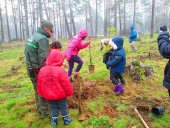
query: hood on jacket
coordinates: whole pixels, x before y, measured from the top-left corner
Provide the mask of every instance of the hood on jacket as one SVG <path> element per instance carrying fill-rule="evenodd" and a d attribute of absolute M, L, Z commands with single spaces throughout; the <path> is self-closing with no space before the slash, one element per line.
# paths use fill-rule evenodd
<path fill-rule="evenodd" d="M 78 34 L 78 36 L 82 38 L 83 37 L 84 37 L 88 36 L 88 31 L 85 29 L 81 29 Z"/>
<path fill-rule="evenodd" d="M 50 49 L 50 52 L 48 56 L 46 61 L 46 65 L 53 66 L 62 66 L 64 61 L 64 55 L 63 54 L 60 50 L 56 49 Z"/>
<path fill-rule="evenodd" d="M 42 34 L 48 38 L 52 37 L 50 36 L 52 35 L 50 35 L 45 31 L 44 30 L 44 29 L 39 27 L 37 30 L 37 32 Z"/>
<path fill-rule="evenodd" d="M 117 46 L 117 50 L 118 50 L 122 48 L 123 48 L 123 43 L 124 41 L 122 37 L 121 36 L 117 36 L 111 39 L 111 41 Z"/>
<path fill-rule="evenodd" d="M 135 26 L 133 25 L 131 25 L 130 29 L 132 32 L 135 28 Z"/>

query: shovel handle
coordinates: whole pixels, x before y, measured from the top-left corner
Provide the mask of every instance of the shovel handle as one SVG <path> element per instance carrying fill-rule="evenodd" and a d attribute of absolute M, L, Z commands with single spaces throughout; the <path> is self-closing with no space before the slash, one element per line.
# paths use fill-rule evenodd
<path fill-rule="evenodd" d="M 82 108 L 81 95 L 81 89 L 80 78 L 79 74 L 77 74 L 76 83 L 77 81 L 78 91 L 78 100 L 79 104 L 78 102 L 79 106 L 78 104 L 79 114 L 83 113 L 82 112 Z"/>
<path fill-rule="evenodd" d="M 150 128 L 149 127 L 146 123 L 141 115 L 138 111 L 137 108 L 134 108 L 134 110 L 142 122 L 146 128 Z"/>
<path fill-rule="evenodd" d="M 90 63 L 92 66 L 92 62 L 91 51 L 91 45 L 89 43 L 89 47 L 90 59 Z M 90 38 L 89 36 L 89 40 L 90 42 Z"/>

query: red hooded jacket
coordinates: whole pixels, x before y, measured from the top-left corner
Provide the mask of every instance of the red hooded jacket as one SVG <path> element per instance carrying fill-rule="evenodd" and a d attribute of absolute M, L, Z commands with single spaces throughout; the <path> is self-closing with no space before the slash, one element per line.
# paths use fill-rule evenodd
<path fill-rule="evenodd" d="M 64 55 L 59 50 L 55 49 L 51 49 L 46 61 L 46 66 L 42 67 L 38 75 L 38 87 L 37 85 L 38 94 L 43 97 L 47 100 L 58 100 L 66 98 L 68 96 L 74 95 L 73 94 L 73 88 L 71 83 L 67 75 L 67 74 L 64 69 L 61 68 L 62 65 L 64 60 Z"/>

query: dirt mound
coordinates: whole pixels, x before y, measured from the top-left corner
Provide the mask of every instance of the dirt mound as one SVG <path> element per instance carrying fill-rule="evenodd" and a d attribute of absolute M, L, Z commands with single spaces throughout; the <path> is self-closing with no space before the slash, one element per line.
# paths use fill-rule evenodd
<path fill-rule="evenodd" d="M 97 84 L 93 82 L 85 82 L 83 87 L 82 90 L 81 96 L 83 100 L 84 99 L 94 98 L 98 95 L 96 94 L 99 94 L 103 93 L 99 88 Z"/>
<path fill-rule="evenodd" d="M 82 102 L 84 100 L 95 98 L 97 95 L 105 93 L 99 88 L 99 84 L 96 84 L 99 82 L 93 81 L 87 81 L 83 83 L 82 79 L 81 81 L 81 85 L 80 83 L 81 87 L 81 90 L 80 88 L 81 94 L 81 98 Z M 74 91 L 74 95 L 70 98 L 68 100 L 68 104 L 70 108 L 77 108 L 78 106 L 78 94 L 79 90 L 76 82 L 74 82 L 73 85 Z"/>
<path fill-rule="evenodd" d="M 160 54 L 152 53 L 149 52 L 147 57 L 151 60 L 155 60 L 156 61 L 164 59 L 163 58 Z"/>
<path fill-rule="evenodd" d="M 139 55 L 132 58 L 132 60 L 134 60 L 139 61 L 144 63 L 147 57 L 144 55 Z"/>
<path fill-rule="evenodd" d="M 99 114 L 99 116 L 102 115 L 107 115 L 111 118 L 118 116 L 118 112 L 117 111 L 112 108 L 114 107 L 109 106 L 105 106 L 103 111 Z"/>

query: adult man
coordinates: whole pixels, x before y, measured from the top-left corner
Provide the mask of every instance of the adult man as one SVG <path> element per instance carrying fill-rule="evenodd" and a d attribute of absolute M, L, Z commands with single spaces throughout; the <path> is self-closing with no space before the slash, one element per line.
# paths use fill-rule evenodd
<path fill-rule="evenodd" d="M 165 26 L 162 27 L 160 27 L 160 33 L 158 39 L 157 38 L 158 44 L 158 48 L 160 53 L 164 58 L 169 59 L 169 61 L 168 61 L 164 70 L 164 77 L 163 84 L 166 89 L 168 89 L 169 96 L 170 96 L 170 43 L 169 36 L 170 38 L 169 33 L 167 30 L 167 27 Z"/>
<path fill-rule="evenodd" d="M 41 26 L 42 27 L 38 28 L 37 32 L 29 37 L 27 42 L 26 43 L 25 52 L 27 71 L 29 76 L 31 80 L 34 87 L 35 93 L 36 103 L 37 111 L 44 117 L 49 115 L 48 108 L 46 101 L 46 100 L 39 96 L 38 97 L 37 90 L 37 76 L 40 69 L 42 67 L 45 65 L 45 61 L 47 56 L 49 52 L 49 42 L 48 38 L 50 38 L 53 32 L 53 27 L 52 23 L 46 20 L 44 20 L 41 22 Z"/>

